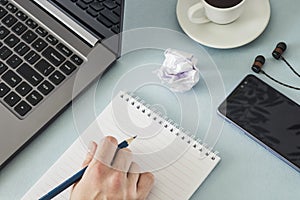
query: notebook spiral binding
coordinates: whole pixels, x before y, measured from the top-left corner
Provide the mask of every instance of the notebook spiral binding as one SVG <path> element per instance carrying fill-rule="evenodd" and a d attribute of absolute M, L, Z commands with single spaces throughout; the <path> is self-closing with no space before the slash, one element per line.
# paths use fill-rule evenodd
<path fill-rule="evenodd" d="M 123 92 L 120 94 L 120 98 L 125 99 L 125 102 L 126 101 L 133 106 L 135 106 L 137 110 L 139 110 L 143 113 L 152 118 L 153 121 L 156 121 L 165 128 L 169 128 L 169 131 L 179 137 L 183 140 L 187 142 L 187 144 L 192 145 L 193 148 L 198 150 L 201 153 L 205 153 L 204 155 L 211 158 L 214 161 L 216 157 L 219 152 L 215 151 L 200 139 L 193 135 L 188 131 L 181 127 L 171 119 L 164 115 L 159 111 L 157 109 L 153 108 L 143 100 L 141 98 L 130 92 Z M 177 130 L 179 131 L 174 131 Z"/>

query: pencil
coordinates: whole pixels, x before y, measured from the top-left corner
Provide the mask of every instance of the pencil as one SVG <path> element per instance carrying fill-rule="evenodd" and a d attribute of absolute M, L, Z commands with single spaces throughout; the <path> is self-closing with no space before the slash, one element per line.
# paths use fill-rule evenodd
<path fill-rule="evenodd" d="M 86 167 L 82 169 L 72 176 L 59 185 L 49 192 L 39 199 L 40 200 L 49 200 L 53 198 L 72 185 L 81 179 L 88 166 L 86 166 Z M 133 136 L 135 137 L 130 138 L 126 140 L 125 140 L 119 144 L 118 145 L 118 149 L 126 148 L 137 136 Z"/>

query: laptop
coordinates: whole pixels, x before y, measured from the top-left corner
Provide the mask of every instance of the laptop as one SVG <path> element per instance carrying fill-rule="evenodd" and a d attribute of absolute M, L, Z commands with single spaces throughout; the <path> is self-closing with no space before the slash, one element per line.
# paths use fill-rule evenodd
<path fill-rule="evenodd" d="M 124 0 L 0 0 L 0 128 L 0 169 L 38 133 L 42 131 L 55 117 L 59 115 L 68 104 L 94 80 L 100 76 L 120 56 L 121 35 L 123 18 Z"/>

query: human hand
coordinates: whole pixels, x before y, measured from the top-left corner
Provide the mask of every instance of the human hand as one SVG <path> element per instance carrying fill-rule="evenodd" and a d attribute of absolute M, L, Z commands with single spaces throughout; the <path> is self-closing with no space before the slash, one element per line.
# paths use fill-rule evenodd
<path fill-rule="evenodd" d="M 84 162 L 83 161 L 82 167 L 88 166 L 81 180 L 73 186 L 70 199 L 73 200 L 100 200 L 104 199 L 109 200 L 141 200 L 146 199 L 150 192 L 154 182 L 154 177 L 152 173 L 137 173 L 139 166 L 135 163 L 132 162 L 132 155 L 130 150 L 128 149 L 117 150 L 117 141 L 114 137 L 108 136 L 104 140 L 100 147 L 94 142 L 93 142 Z M 110 165 L 106 163 L 113 163 Z"/>

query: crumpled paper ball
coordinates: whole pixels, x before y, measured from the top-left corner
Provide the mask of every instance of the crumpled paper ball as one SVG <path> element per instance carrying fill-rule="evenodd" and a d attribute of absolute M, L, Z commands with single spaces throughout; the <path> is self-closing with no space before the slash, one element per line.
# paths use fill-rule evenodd
<path fill-rule="evenodd" d="M 157 76 L 159 77 L 163 84 L 167 86 L 171 91 L 176 92 L 184 92 L 190 90 L 193 86 L 197 84 L 199 80 L 199 69 L 196 67 L 197 61 L 193 54 L 188 53 L 180 51 L 173 49 L 168 49 L 164 52 L 165 58 L 163 63 L 160 68 L 156 72 Z"/>

